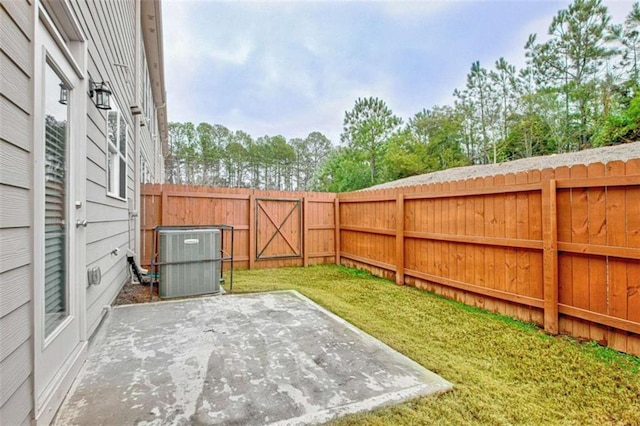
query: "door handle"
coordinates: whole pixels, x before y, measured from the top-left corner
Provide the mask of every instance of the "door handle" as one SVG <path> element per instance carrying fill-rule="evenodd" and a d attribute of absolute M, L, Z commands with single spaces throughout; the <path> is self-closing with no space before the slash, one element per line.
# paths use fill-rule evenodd
<path fill-rule="evenodd" d="M 82 227 L 86 228 L 88 224 L 87 220 L 77 220 L 76 223 L 76 228 Z"/>

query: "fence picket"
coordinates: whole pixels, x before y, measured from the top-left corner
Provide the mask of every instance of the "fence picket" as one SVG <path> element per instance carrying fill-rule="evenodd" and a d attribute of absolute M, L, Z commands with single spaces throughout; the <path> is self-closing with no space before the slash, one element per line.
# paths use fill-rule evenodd
<path fill-rule="evenodd" d="M 482 221 L 483 235 L 487 237 L 495 237 L 495 228 L 496 224 L 495 211 L 495 194 L 491 194 L 483 197 L 483 219 Z M 496 247 L 489 245 L 485 247 L 484 258 L 485 267 L 484 268 L 484 286 L 492 289 L 496 289 L 495 268 L 495 253 Z M 485 309 L 494 312 L 496 311 L 496 300 L 493 298 L 487 298 L 484 305 Z M 482 178 L 481 187 L 490 188 L 494 187 L 494 176 Z"/>
<path fill-rule="evenodd" d="M 505 223 L 505 194 L 494 194 L 494 206 L 495 222 L 494 237 L 506 238 Z M 502 291 L 506 291 L 506 276 L 504 272 L 506 265 L 506 248 L 502 247 L 496 247 L 494 255 L 495 261 L 495 289 Z M 494 177 L 494 188 L 501 188 L 505 186 L 505 175 L 499 175 Z M 503 300 L 496 303 L 496 309 L 498 313 L 507 314 L 507 305 Z"/>
<path fill-rule="evenodd" d="M 571 242 L 576 243 L 588 243 L 588 216 L 587 189 L 581 188 L 571 188 Z M 573 289 L 573 306 L 584 309 L 589 309 L 590 280 L 588 267 L 589 267 L 588 257 L 581 255 L 572 254 L 572 277 L 571 281 Z M 573 332 L 577 337 L 589 339 L 590 335 L 590 329 L 588 323 L 581 321 L 574 322 Z M 587 176 L 587 167 L 584 165 L 575 165 L 570 168 L 571 178 L 583 178 Z"/>
<path fill-rule="evenodd" d="M 588 227 L 587 230 L 589 244 L 602 245 L 606 245 L 607 239 L 605 192 L 605 188 L 601 187 L 587 188 Z M 589 264 L 588 268 L 590 284 L 589 289 L 589 310 L 595 312 L 607 314 L 607 295 L 608 291 L 607 274 L 607 257 L 599 256 L 589 256 L 588 260 Z M 590 338 L 596 341 L 605 342 L 609 341 L 608 334 L 608 330 L 595 324 L 590 324 Z M 595 163 L 587 166 L 587 176 L 591 178 L 605 177 L 605 168 L 603 163 Z"/>
<path fill-rule="evenodd" d="M 544 300 L 544 280 L 543 257 L 543 252 L 538 251 L 528 250 L 529 258 L 529 296 Z M 543 240 L 542 230 L 543 226 L 542 215 L 542 190 L 529 192 L 529 201 L 528 205 L 529 209 L 528 216 L 529 214 L 528 234 L 530 239 L 535 240 Z M 530 311 L 531 322 L 540 325 L 544 325 L 544 312 L 538 309 L 531 308 Z M 533 170 L 528 173 L 528 182 L 541 184 L 542 180 L 542 173 L 538 170 Z"/>

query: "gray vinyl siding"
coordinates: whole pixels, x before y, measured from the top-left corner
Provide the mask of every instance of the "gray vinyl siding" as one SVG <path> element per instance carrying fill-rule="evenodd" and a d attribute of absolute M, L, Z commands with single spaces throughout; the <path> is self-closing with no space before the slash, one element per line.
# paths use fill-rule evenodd
<path fill-rule="evenodd" d="M 142 55 L 141 74 L 142 72 L 141 81 L 143 85 L 141 88 L 141 95 L 143 115 L 148 122 L 146 124 L 146 131 L 142 132 L 141 139 L 141 154 L 147 163 L 150 170 L 151 179 L 151 183 L 162 183 L 164 174 L 164 159 L 162 155 L 160 137 L 153 138 L 152 135 L 157 135 L 158 131 L 158 125 L 153 102 L 153 97 L 150 82 L 151 78 L 149 74 L 148 62 L 144 53 L 144 48 L 141 46 Z"/>
<path fill-rule="evenodd" d="M 0 3 L 0 109 L 0 210 L 0 424 L 28 424 L 32 416 L 32 390 L 33 358 L 31 334 L 33 328 L 32 303 L 32 227 L 31 211 L 33 163 L 32 157 L 33 123 L 33 92 L 32 88 L 33 66 L 33 4 L 25 0 L 17 0 Z"/>
<path fill-rule="evenodd" d="M 148 168 L 149 168 L 151 183 L 155 183 L 157 175 L 155 170 L 154 163 L 154 155 L 152 142 L 150 137 L 141 137 L 141 148 L 140 152 L 142 156 L 146 162 Z"/>
<path fill-rule="evenodd" d="M 87 109 L 86 213 L 89 224 L 86 230 L 86 268 L 97 266 L 101 268 L 102 280 L 101 285 L 88 287 L 86 295 L 87 317 L 87 333 L 92 336 L 105 312 L 104 307 L 110 305 L 127 279 L 126 250 L 129 246 L 128 239 L 129 216 L 128 212 L 129 202 L 107 196 L 107 155 L 106 112 L 98 109 L 89 101 Z M 124 116 L 127 123 L 128 155 L 133 149 L 133 122 L 129 109 L 133 99 L 133 88 L 135 12 L 133 1 L 86 2 L 75 0 L 70 2 L 75 13 L 88 38 L 88 72 L 95 81 L 108 81 L 113 94 L 111 101 Z M 127 182 L 131 179 L 131 171 L 127 163 Z M 117 257 L 110 253 L 116 248 L 120 249 Z M 127 199 L 131 198 L 131 190 L 127 187 Z"/>
<path fill-rule="evenodd" d="M 0 305 L 0 424 L 29 424 L 33 416 L 33 300 L 33 153 L 33 77 L 35 0 L 0 1 L 0 169 Z M 129 107 L 135 104 L 135 0 L 119 0 L 101 1 L 69 0 L 70 5 L 87 38 L 87 69 L 94 81 L 108 81 L 113 92 L 112 101 L 123 114 L 128 126 L 126 201 L 107 196 L 107 157 L 106 112 L 98 110 L 87 97 L 86 136 L 86 218 L 89 223 L 86 232 L 86 262 L 86 267 L 99 266 L 102 271 L 102 284 L 86 289 L 87 334 L 93 334 L 104 314 L 106 305 L 110 305 L 128 278 L 126 249 L 134 246 L 135 224 L 129 216 L 129 208 L 137 207 L 135 173 L 140 160 L 135 158 L 134 132 L 140 132 L 140 150 L 147 160 L 154 182 L 161 180 L 163 163 L 159 139 L 151 135 L 158 128 L 153 105 L 149 125 L 136 129 Z M 147 60 L 143 60 L 140 72 L 146 75 L 146 86 L 139 89 L 152 103 Z M 115 248 L 119 249 L 119 256 L 109 254 Z"/>
<path fill-rule="evenodd" d="M 129 216 L 129 209 L 135 208 L 135 167 L 139 167 L 139 159 L 135 159 L 134 138 L 134 122 L 129 107 L 135 104 L 135 5 L 133 0 L 100 1 L 87 3 L 80 0 L 71 0 L 71 6 L 88 38 L 88 72 L 95 81 L 108 81 L 113 92 L 112 101 L 124 116 L 127 123 L 127 161 L 126 202 L 107 195 L 107 154 L 106 114 L 89 103 L 87 113 L 86 209 L 89 225 L 86 230 L 86 267 L 100 266 L 102 273 L 101 285 L 87 287 L 87 334 L 92 335 L 101 321 L 106 306 L 111 304 L 129 276 L 126 260 L 126 249 L 134 246 L 134 223 Z M 142 140 L 152 140 L 147 127 L 140 128 Z M 115 248 L 119 248 L 119 255 L 115 256 L 110 253 Z"/>

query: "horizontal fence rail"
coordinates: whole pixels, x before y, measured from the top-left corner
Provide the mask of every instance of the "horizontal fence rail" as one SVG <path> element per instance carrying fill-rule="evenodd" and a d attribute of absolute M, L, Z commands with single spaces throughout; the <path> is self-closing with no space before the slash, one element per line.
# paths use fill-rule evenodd
<path fill-rule="evenodd" d="M 152 228 L 157 225 L 212 223 L 228 223 L 236 228 L 236 264 L 246 268 L 292 266 L 333 263 L 365 269 L 376 275 L 392 279 L 399 285 L 412 285 L 459 301 L 543 326 L 550 334 L 560 333 L 597 341 L 620 351 L 640 355 L 640 159 L 533 171 L 418 186 L 338 194 L 259 191 L 240 189 L 187 187 L 175 185 L 143 185 L 143 261 L 148 263 Z M 295 216 L 294 206 L 256 205 L 260 199 L 300 200 L 302 223 L 282 224 L 285 215 Z M 256 244 L 270 239 L 279 243 L 262 251 L 289 254 L 290 258 L 260 259 L 256 256 Z"/>

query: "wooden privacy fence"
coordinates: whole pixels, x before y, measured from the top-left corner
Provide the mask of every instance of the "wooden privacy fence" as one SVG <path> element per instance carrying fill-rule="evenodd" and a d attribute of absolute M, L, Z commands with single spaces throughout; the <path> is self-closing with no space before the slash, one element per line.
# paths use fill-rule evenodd
<path fill-rule="evenodd" d="M 339 262 L 349 266 L 363 267 L 377 275 L 394 278 L 398 284 L 410 284 L 463 302 L 541 325 L 551 333 L 561 333 L 594 340 L 625 352 L 640 354 L 640 160 L 568 167 L 412 187 L 339 194 Z"/>
<path fill-rule="evenodd" d="M 142 263 L 148 265 L 151 258 L 153 228 L 158 225 L 192 225 L 227 224 L 235 227 L 235 261 L 238 268 L 258 268 L 335 263 L 367 269 L 377 275 L 395 279 L 398 284 L 409 284 L 463 302 L 543 326 L 550 333 L 560 333 L 595 340 L 621 351 L 640 355 L 640 159 L 518 173 L 427 185 L 342 194 L 265 191 L 171 185 L 142 185 Z"/>
<path fill-rule="evenodd" d="M 159 225 L 204 225 L 224 224 L 234 226 L 234 263 L 237 268 L 269 268 L 287 266 L 303 266 L 335 262 L 335 193 L 318 193 L 263 191 L 244 189 L 201 187 L 191 186 L 142 184 L 141 207 L 141 227 L 142 239 L 140 260 L 144 267 L 149 266 L 152 257 L 153 243 L 153 229 Z M 230 252 L 230 239 L 226 237 L 224 251 Z"/>

